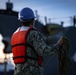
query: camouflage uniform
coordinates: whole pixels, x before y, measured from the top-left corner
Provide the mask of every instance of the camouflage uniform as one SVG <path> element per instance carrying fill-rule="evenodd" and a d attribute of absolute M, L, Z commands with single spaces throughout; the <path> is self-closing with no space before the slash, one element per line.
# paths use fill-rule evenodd
<path fill-rule="evenodd" d="M 56 45 L 52 47 L 46 45 L 46 43 L 45 43 L 43 38 L 41 34 L 35 30 L 31 30 L 28 35 L 27 38 L 27 42 L 34 47 L 35 51 L 40 55 L 42 56 L 46 56 L 49 55 L 54 54 L 54 52 L 58 49 L 58 45 Z M 37 61 L 36 60 L 28 59 L 27 60 L 24 64 L 16 64 L 15 66 L 15 70 L 14 75 L 43 75 L 43 68 L 40 66 L 39 66 Z M 27 48 L 27 54 L 28 56 L 37 58 L 37 54 L 34 52 L 32 48 L 28 47 Z"/>

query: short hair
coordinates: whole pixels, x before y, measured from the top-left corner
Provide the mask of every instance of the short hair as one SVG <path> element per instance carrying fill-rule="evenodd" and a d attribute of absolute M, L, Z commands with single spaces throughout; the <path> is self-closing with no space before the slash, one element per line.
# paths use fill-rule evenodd
<path fill-rule="evenodd" d="M 29 19 L 21 21 L 20 21 L 23 26 L 29 26 L 34 19 L 33 17 L 33 19 Z"/>

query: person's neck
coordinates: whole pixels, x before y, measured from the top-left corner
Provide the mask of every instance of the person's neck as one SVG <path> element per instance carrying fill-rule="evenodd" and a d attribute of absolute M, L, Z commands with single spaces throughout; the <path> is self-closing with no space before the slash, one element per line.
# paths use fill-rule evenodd
<path fill-rule="evenodd" d="M 32 28 L 35 26 L 31 25 L 29 26 Z"/>

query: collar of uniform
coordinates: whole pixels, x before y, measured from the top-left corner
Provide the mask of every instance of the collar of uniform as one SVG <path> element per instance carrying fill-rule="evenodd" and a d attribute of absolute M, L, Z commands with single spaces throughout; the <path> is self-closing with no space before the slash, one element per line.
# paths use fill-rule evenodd
<path fill-rule="evenodd" d="M 27 26 L 21 26 L 21 28 L 19 27 L 14 33 L 18 32 L 20 28 L 20 31 L 28 30 L 30 28 Z"/>
<path fill-rule="evenodd" d="M 28 30 L 30 28 L 27 26 L 21 26 L 20 32 L 21 31 Z"/>

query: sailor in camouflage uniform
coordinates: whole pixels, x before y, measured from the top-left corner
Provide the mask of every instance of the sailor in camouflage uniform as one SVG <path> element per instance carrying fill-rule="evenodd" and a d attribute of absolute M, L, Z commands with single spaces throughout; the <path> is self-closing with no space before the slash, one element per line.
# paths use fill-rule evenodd
<path fill-rule="evenodd" d="M 37 59 L 38 57 L 38 55 L 43 57 L 44 56 L 50 55 L 55 53 L 56 50 L 59 50 L 59 47 L 62 45 L 63 41 L 61 37 L 58 42 L 53 46 L 47 46 L 47 45 L 44 41 L 43 37 L 42 37 L 41 33 L 34 29 L 33 29 L 31 30 L 30 30 L 27 36 L 26 41 L 30 46 L 27 46 L 26 52 L 27 56 L 32 57 L 32 58 L 28 58 L 26 60 L 24 63 L 15 64 L 15 68 L 14 75 L 43 75 L 44 72 L 42 71 L 44 71 L 42 66 L 38 64 L 38 61 L 33 59 L 31 59 L 34 58 Z M 35 17 L 33 12 L 30 8 L 26 7 L 27 8 L 23 8 L 19 14 L 19 19 L 22 25 L 22 26 L 18 28 L 15 32 L 16 34 L 18 31 L 22 31 L 27 30 L 31 27 L 33 27 L 34 23 L 34 19 Z"/>

